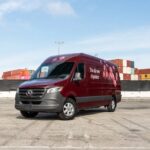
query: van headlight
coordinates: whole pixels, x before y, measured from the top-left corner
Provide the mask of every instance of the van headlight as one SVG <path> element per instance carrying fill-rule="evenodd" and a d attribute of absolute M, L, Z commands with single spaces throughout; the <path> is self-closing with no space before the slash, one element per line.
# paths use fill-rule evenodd
<path fill-rule="evenodd" d="M 59 92 L 64 88 L 62 87 L 54 87 L 49 89 L 48 88 L 47 93 L 54 93 Z"/>

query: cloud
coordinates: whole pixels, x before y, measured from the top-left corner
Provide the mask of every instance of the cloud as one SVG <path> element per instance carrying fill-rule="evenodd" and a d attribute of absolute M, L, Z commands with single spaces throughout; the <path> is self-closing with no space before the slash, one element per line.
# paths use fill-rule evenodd
<path fill-rule="evenodd" d="M 36 10 L 44 12 L 48 12 L 52 15 L 62 16 L 67 15 L 72 16 L 76 14 L 75 11 L 72 6 L 68 2 L 60 0 L 0 0 L 0 19 L 3 19 L 3 17 L 9 14 L 9 13 L 21 11 L 26 12 L 34 11 Z"/>
<path fill-rule="evenodd" d="M 82 39 L 76 44 L 83 48 L 88 50 L 89 49 L 93 49 L 99 51 L 103 50 L 104 51 L 127 50 L 144 49 L 150 48 L 150 41 L 149 43 L 150 35 L 150 27 L 148 26 L 144 27 L 141 27 L 133 29 L 128 30 L 126 31 L 122 31 L 114 33 L 107 34 L 98 36 L 91 38 Z"/>
<path fill-rule="evenodd" d="M 1 19 L 4 15 L 17 10 L 22 6 L 22 1 L 10 0 L 6 0 L 5 2 L 1 3 L 0 4 L 0 17 Z"/>
<path fill-rule="evenodd" d="M 53 15 L 72 15 L 70 16 L 75 15 L 75 11 L 74 10 L 69 3 L 60 1 L 53 1 L 49 3 L 48 8 L 49 12 Z"/>

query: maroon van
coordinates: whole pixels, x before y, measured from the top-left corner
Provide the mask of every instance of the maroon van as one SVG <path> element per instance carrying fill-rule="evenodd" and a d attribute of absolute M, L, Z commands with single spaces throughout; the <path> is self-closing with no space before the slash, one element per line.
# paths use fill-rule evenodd
<path fill-rule="evenodd" d="M 44 61 L 31 77 L 31 80 L 25 82 L 19 86 L 16 93 L 16 97 L 15 108 L 19 110 L 23 116 L 29 118 L 34 117 L 40 112 L 53 112 L 58 113 L 60 118 L 66 120 L 73 119 L 78 111 L 83 109 L 103 106 L 106 107 L 109 112 L 114 112 L 116 108 L 117 103 L 121 101 L 121 87 L 119 75 L 118 71 L 117 66 L 107 61 L 85 54 L 80 53 L 78 54 L 74 54 L 62 55 L 50 57 Z"/>

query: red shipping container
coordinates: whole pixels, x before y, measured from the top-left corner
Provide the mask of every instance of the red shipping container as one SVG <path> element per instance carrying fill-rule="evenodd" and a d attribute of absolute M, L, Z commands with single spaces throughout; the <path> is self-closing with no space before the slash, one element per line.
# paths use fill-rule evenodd
<path fill-rule="evenodd" d="M 123 74 L 124 81 L 125 80 L 131 80 L 131 75 L 129 74 Z"/>
<path fill-rule="evenodd" d="M 118 69 L 119 73 L 123 73 L 123 67 L 118 67 Z"/>
<path fill-rule="evenodd" d="M 140 80 L 141 79 L 139 73 L 138 76 L 138 80 Z"/>
<path fill-rule="evenodd" d="M 3 75 L 2 75 L 4 78 L 10 76 L 11 76 L 12 72 L 10 71 L 6 72 L 3 72 Z"/>
<path fill-rule="evenodd" d="M 141 75 L 139 74 L 138 78 L 139 76 L 139 80 L 141 80 Z"/>
<path fill-rule="evenodd" d="M 150 69 L 139 69 L 139 74 L 150 74 Z"/>
<path fill-rule="evenodd" d="M 119 59 L 118 60 L 118 66 L 123 67 L 123 60 Z"/>
<path fill-rule="evenodd" d="M 135 68 L 135 74 L 139 74 L 139 69 L 137 68 Z"/>

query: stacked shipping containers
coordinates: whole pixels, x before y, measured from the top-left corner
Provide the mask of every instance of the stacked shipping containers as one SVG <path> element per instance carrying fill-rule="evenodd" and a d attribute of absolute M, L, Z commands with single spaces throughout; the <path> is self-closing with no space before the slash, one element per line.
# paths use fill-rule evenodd
<path fill-rule="evenodd" d="M 119 59 L 113 59 L 115 60 L 111 60 L 109 61 L 117 65 L 118 67 L 119 72 L 120 76 L 120 79 L 123 80 L 150 80 L 150 69 L 139 69 L 135 68 L 134 61 Z M 14 70 L 5 72 L 3 73 L 4 74 L 0 73 L 0 79 L 9 80 L 26 80 L 30 79 L 31 76 L 34 72 L 34 70 L 20 69 L 16 70 Z"/>
<path fill-rule="evenodd" d="M 25 69 L 17 69 L 19 70 L 14 70 L 5 72 L 3 73 L 2 78 L 5 80 L 26 80 L 30 79 L 30 77 L 31 75 L 29 70 Z"/>
<path fill-rule="evenodd" d="M 150 69 L 139 69 L 139 75 L 141 80 L 150 80 Z"/>
<path fill-rule="evenodd" d="M 112 60 L 110 61 L 118 66 L 119 73 L 120 75 L 120 79 L 123 80 L 139 80 L 138 71 L 138 70 L 139 69 L 135 68 L 134 63 L 134 61 L 119 59 L 114 59 L 116 60 Z"/>

